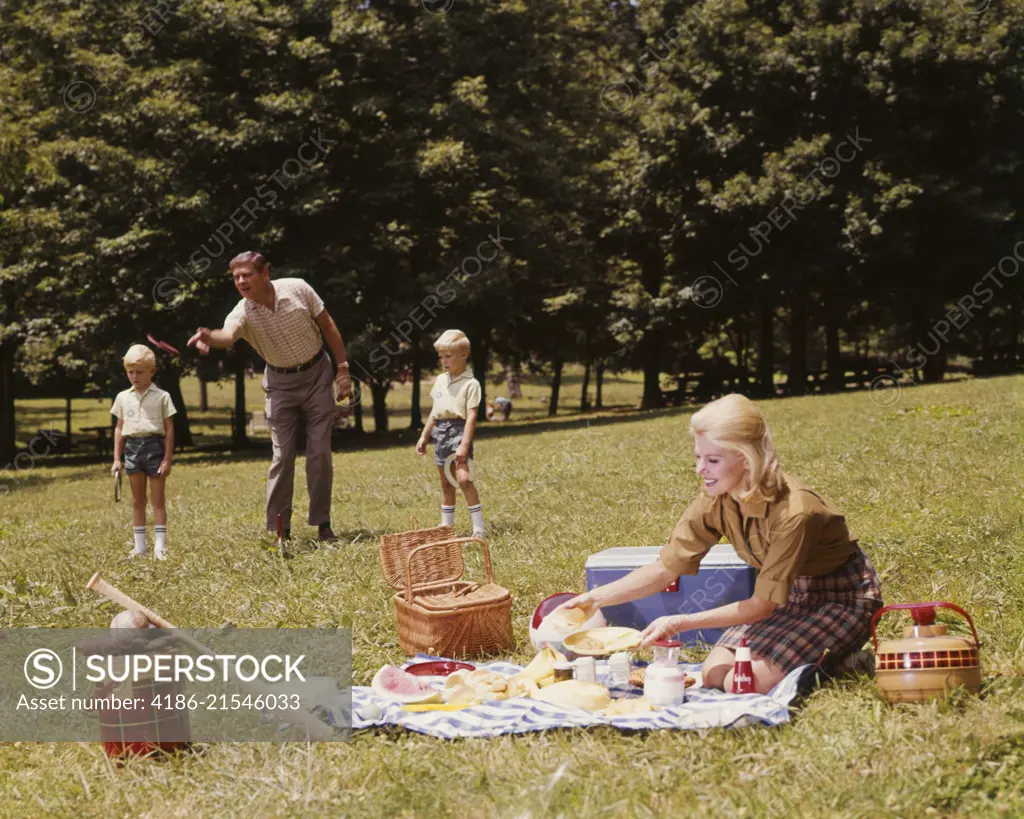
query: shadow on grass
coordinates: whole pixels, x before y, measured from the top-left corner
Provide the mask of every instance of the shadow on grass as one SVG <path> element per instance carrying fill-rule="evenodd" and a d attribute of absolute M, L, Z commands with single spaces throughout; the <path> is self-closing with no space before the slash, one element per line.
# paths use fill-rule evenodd
<path fill-rule="evenodd" d="M 487 440 L 557 431 L 571 431 L 591 427 L 598 427 L 639 422 L 661 417 L 684 416 L 695 412 L 701 404 L 688 405 L 642 410 L 627 406 L 612 406 L 595 413 L 561 416 L 544 420 L 484 422 L 477 429 L 477 440 Z M 176 464 L 196 465 L 270 460 L 272 448 L 268 441 L 256 441 L 242 447 L 233 447 L 227 443 L 204 444 L 179 453 L 175 457 Z M 384 450 L 414 446 L 421 430 L 406 427 L 379 433 L 358 434 L 352 431 L 336 432 L 332 448 L 337 453 Z M 59 467 L 107 462 L 110 457 L 84 454 L 39 459 L 48 467 Z M 864 388 L 802 396 L 807 398 L 843 395 L 856 392 L 870 392 Z M 962 379 L 950 379 L 938 384 L 923 384 L 901 385 L 900 390 L 956 383 Z M 757 403 L 786 399 L 794 396 L 778 395 L 756 398 Z M 75 473 L 72 478 L 90 476 L 91 472 Z M 35 478 L 40 483 L 50 482 L 57 478 Z M 33 485 L 25 479 L 20 480 L 25 485 Z"/>
<path fill-rule="evenodd" d="M 279 552 L 275 539 L 265 536 L 260 545 L 268 555 L 283 558 L 288 560 L 320 554 L 344 556 L 349 549 L 356 548 L 369 544 L 376 548 L 380 537 L 390 532 L 384 530 L 352 529 L 336 532 L 339 541 L 332 543 L 319 542 L 315 537 L 295 536 L 286 545 L 284 555 Z"/>
<path fill-rule="evenodd" d="M 34 469 L 16 470 L 0 474 L 0 499 L 15 494 L 21 489 L 43 486 L 59 481 L 65 482 L 69 480 L 82 480 L 96 477 L 100 474 L 109 476 L 109 467 L 107 472 L 102 472 L 101 467 L 91 469 L 84 469 L 70 473 L 62 472 L 58 474 L 42 475 Z M 63 466 L 63 463 L 47 461 L 45 467 Z M 109 459 L 104 459 L 102 463 L 109 463 Z M 8 487 L 5 493 L 3 487 Z"/>

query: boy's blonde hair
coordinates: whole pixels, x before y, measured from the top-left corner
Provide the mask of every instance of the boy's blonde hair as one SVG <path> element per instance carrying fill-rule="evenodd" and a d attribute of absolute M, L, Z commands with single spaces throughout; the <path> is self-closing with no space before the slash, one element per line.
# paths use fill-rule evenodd
<path fill-rule="evenodd" d="M 733 393 L 708 403 L 690 418 L 690 431 L 692 435 L 701 435 L 716 445 L 742 455 L 746 462 L 747 470 L 744 490 L 738 494 L 742 501 L 750 503 L 775 500 L 782 483 L 781 471 L 772 437 L 760 410 L 745 396 Z"/>
<path fill-rule="evenodd" d="M 144 365 L 155 371 L 157 366 L 155 354 L 147 345 L 135 344 L 129 348 L 123 359 L 123 363 L 125 368 L 136 365 Z"/>
<path fill-rule="evenodd" d="M 471 347 L 468 337 L 460 330 L 452 329 L 444 332 L 434 343 L 434 348 L 439 352 L 450 351 L 463 354 L 468 358 Z"/>

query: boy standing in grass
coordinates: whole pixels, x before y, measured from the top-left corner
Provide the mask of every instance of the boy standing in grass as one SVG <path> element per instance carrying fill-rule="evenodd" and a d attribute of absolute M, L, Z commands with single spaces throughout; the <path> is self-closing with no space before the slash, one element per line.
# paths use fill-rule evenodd
<path fill-rule="evenodd" d="M 127 376 L 133 387 L 117 394 L 110 413 L 118 419 L 114 434 L 113 475 L 120 471 L 123 453 L 133 497 L 134 558 L 146 554 L 146 484 L 149 477 L 155 524 L 155 557 L 160 560 L 166 559 L 167 517 L 165 503 L 165 481 L 170 472 L 174 449 L 173 416 L 177 411 L 168 393 L 151 383 L 156 367 L 156 359 L 152 350 L 144 345 L 135 344 L 129 349 L 123 360 Z"/>
<path fill-rule="evenodd" d="M 439 337 L 434 345 L 445 371 L 436 380 L 431 390 L 433 408 L 416 447 L 417 453 L 424 456 L 428 440 L 435 440 L 435 461 L 439 469 L 442 499 L 441 510 L 441 525 L 454 525 L 456 494 L 454 485 L 447 476 L 446 465 L 449 458 L 454 455 L 455 477 L 465 496 L 472 519 L 473 535 L 481 537 L 485 534 L 484 520 L 479 496 L 471 478 L 467 461 L 473 457 L 473 441 L 482 394 L 481 386 L 467 365 L 470 349 L 469 339 L 460 330 L 448 330 Z"/>

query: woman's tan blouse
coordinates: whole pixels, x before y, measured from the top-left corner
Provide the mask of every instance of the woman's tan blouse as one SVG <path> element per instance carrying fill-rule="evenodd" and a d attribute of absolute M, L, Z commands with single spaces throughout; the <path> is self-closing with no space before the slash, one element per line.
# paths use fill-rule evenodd
<path fill-rule="evenodd" d="M 728 496 L 711 497 L 703 493 L 687 508 L 660 554 L 661 563 L 677 575 L 696 575 L 702 557 L 723 537 L 733 545 L 739 557 L 759 570 L 754 593 L 758 598 L 783 605 L 787 602 L 793 581 L 797 576 L 818 576 L 831 573 L 843 565 L 859 548 L 856 538 L 849 532 L 842 514 L 814 490 L 784 474 L 781 489 L 774 501 L 747 504 Z"/>

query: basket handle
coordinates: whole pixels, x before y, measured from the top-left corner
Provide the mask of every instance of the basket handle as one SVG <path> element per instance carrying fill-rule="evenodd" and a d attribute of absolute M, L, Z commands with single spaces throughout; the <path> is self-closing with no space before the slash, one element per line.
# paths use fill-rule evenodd
<path fill-rule="evenodd" d="M 482 550 L 485 562 L 486 580 L 488 584 L 493 583 L 493 574 L 488 545 L 484 540 L 478 537 L 464 537 L 432 542 L 418 546 L 413 549 L 404 557 L 403 562 L 406 602 L 411 603 L 413 599 L 413 592 L 411 570 L 412 559 L 418 553 L 427 549 L 456 544 L 478 543 Z"/>
<path fill-rule="evenodd" d="M 875 653 L 878 654 L 878 642 L 876 632 L 876 625 L 882 615 L 889 611 L 896 610 L 910 610 L 916 625 L 930 625 L 935 621 L 935 608 L 947 608 L 955 611 L 964 617 L 970 626 L 977 647 L 981 648 L 981 643 L 971 617 L 964 609 L 953 603 L 946 601 L 931 601 L 929 602 L 892 604 L 885 606 L 877 611 L 871 620 L 871 632 Z"/>

